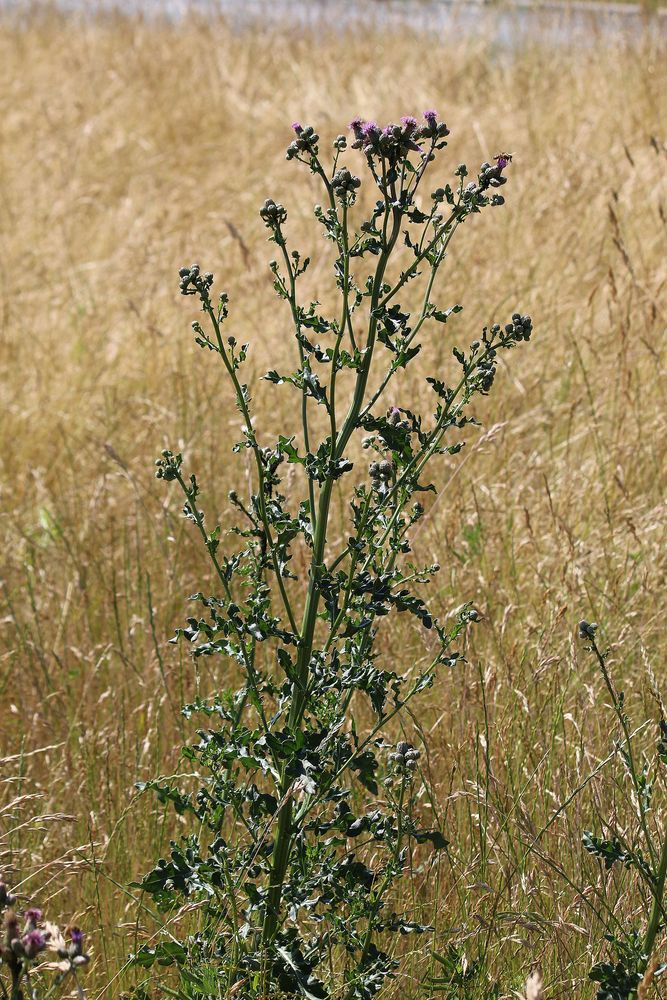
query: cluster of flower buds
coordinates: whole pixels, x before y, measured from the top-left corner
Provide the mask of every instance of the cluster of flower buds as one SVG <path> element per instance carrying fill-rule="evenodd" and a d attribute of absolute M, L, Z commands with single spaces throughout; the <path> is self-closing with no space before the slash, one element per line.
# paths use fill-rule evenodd
<path fill-rule="evenodd" d="M 597 623 L 590 623 L 583 619 L 578 624 L 578 633 L 580 638 L 583 639 L 594 640 L 598 627 Z"/>
<path fill-rule="evenodd" d="M 272 199 L 268 199 L 263 203 L 259 213 L 267 228 L 274 230 L 284 224 L 287 218 L 287 214 L 286 210 L 281 204 L 277 203 Z"/>
<path fill-rule="evenodd" d="M 529 341 L 532 333 L 532 321 L 531 316 L 513 313 L 511 322 L 505 325 L 503 339 L 513 341 L 518 343 L 522 341 Z M 491 328 L 491 334 L 495 337 L 501 334 L 501 328 L 499 324 L 494 324 Z M 491 356 L 495 356 L 495 351 L 490 351 Z M 486 341 L 486 327 L 484 333 Z"/>
<path fill-rule="evenodd" d="M 332 178 L 332 187 L 337 197 L 349 204 L 353 202 L 356 195 L 356 190 L 361 186 L 361 182 L 360 178 L 352 174 L 348 168 L 340 168 Z"/>
<path fill-rule="evenodd" d="M 400 741 L 396 746 L 395 751 L 389 755 L 389 759 L 394 768 L 395 773 L 403 777 L 409 777 L 415 772 L 420 755 L 420 752 L 411 744 L 405 741 Z"/>
<path fill-rule="evenodd" d="M 496 366 L 495 362 L 489 359 L 483 358 L 478 361 L 476 369 L 476 383 L 479 389 L 483 394 L 487 394 L 492 387 L 496 372 Z"/>
<path fill-rule="evenodd" d="M 494 158 L 494 163 L 492 164 L 485 162 L 480 166 L 480 188 L 482 191 L 492 187 L 499 187 L 506 183 L 507 178 L 503 176 L 503 171 L 512 160 L 511 154 L 500 154 Z"/>
<path fill-rule="evenodd" d="M 511 334 L 514 340 L 518 342 L 523 341 L 529 341 L 532 331 L 532 320 L 530 316 L 517 313 L 512 315 L 512 323 L 505 326 L 505 334 Z"/>
<path fill-rule="evenodd" d="M 532 333 L 532 321 L 530 316 L 517 313 L 512 315 L 512 321 L 505 325 L 504 329 L 498 324 L 494 324 L 490 329 L 483 327 L 482 338 L 485 354 L 476 361 L 474 374 L 477 387 L 484 395 L 490 391 L 496 374 L 496 363 L 495 359 L 499 349 L 510 347 L 515 343 L 529 340 Z M 476 340 L 470 344 L 472 355 L 476 355 L 481 346 L 480 341 Z M 463 362 L 463 354 L 458 357 Z"/>
<path fill-rule="evenodd" d="M 186 295 L 193 295 L 198 294 L 203 302 L 210 300 L 209 292 L 214 280 L 214 276 L 212 272 L 201 273 L 199 265 L 193 264 L 190 268 L 184 267 L 179 270 L 179 275 L 180 281 L 179 286 L 181 294 Z"/>
<path fill-rule="evenodd" d="M 483 337 L 484 343 L 487 347 L 487 355 L 492 358 L 496 356 L 496 349 L 488 345 L 502 334 L 502 338 L 505 343 L 510 341 L 518 343 L 525 341 L 529 341 L 533 330 L 531 316 L 525 315 L 514 313 L 511 322 L 506 324 L 503 332 L 500 324 L 494 324 L 491 328 L 490 332 L 493 338 L 489 342 L 489 332 L 486 327 L 483 330 Z"/>
<path fill-rule="evenodd" d="M 155 462 L 156 470 L 156 478 L 171 481 L 177 479 L 182 463 L 182 457 L 181 453 L 174 455 L 170 450 L 166 449 L 161 452 L 162 457 Z"/>
<path fill-rule="evenodd" d="M 424 124 L 420 126 L 413 116 L 402 116 L 400 124 L 390 123 L 382 128 L 372 121 L 367 122 L 359 117 L 353 119 L 349 126 L 356 137 L 351 148 L 360 149 L 369 159 L 375 156 L 385 159 L 392 166 L 403 159 L 412 151 L 424 153 L 418 141 L 429 138 L 434 142 L 450 133 L 445 123 L 438 123 L 436 111 L 424 111 Z"/>
<path fill-rule="evenodd" d="M 387 483 L 391 478 L 394 472 L 394 464 L 386 459 L 379 462 L 375 461 L 369 464 L 369 474 L 375 488 L 379 488 Z"/>
<path fill-rule="evenodd" d="M 312 126 L 303 126 L 298 122 L 293 122 L 292 127 L 297 137 L 287 148 L 286 157 L 289 160 L 295 158 L 301 153 L 306 153 L 313 156 L 317 156 L 318 150 L 319 134 L 316 133 Z"/>

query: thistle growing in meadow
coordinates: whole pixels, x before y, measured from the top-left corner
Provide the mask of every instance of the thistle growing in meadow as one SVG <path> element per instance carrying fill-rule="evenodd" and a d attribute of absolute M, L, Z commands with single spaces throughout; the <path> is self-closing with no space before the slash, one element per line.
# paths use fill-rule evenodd
<path fill-rule="evenodd" d="M 251 390 L 242 373 L 251 346 L 222 331 L 230 309 L 226 293 L 213 298 L 213 275 L 194 264 L 179 270 L 180 291 L 197 299 L 204 317 L 193 323 L 196 344 L 220 363 L 241 415 L 241 435 L 231 451 L 247 455 L 254 474 L 246 495 L 229 493 L 237 518 L 225 540 L 221 526 L 207 523 L 198 478 L 187 470 L 183 455 L 165 449 L 157 461 L 157 476 L 181 490 L 184 514 L 199 535 L 211 561 L 212 589 L 193 595 L 194 612 L 176 636 L 190 643 L 196 659 L 223 658 L 229 687 L 182 709 L 203 719 L 197 738 L 182 751 L 193 770 L 193 782 L 181 788 L 159 779 L 145 785 L 192 822 L 192 830 L 137 884 L 166 915 L 191 906 L 193 919 L 181 935 L 146 945 L 133 958 L 152 983 L 157 969 L 171 965 L 182 997 L 233 995 L 371 998 L 400 964 L 391 935 L 422 934 L 430 930 L 401 908 L 395 888 L 408 869 L 428 871 L 448 841 L 421 806 L 426 748 L 402 738 L 409 703 L 462 660 L 456 640 L 480 615 L 465 605 L 441 621 L 418 593 L 440 569 L 411 560 L 411 537 L 435 488 L 426 475 L 433 459 L 461 451 L 466 429 L 477 422 L 469 405 L 493 388 L 500 354 L 531 339 L 531 318 L 516 311 L 506 323 L 489 323 L 462 348 L 458 326 L 449 365 L 424 380 L 432 401 L 430 416 L 418 413 L 401 377 L 420 354 L 424 336 L 445 337 L 461 306 L 436 304 L 437 280 L 463 222 L 501 203 L 509 155 L 483 164 L 472 180 L 463 164 L 430 193 L 425 182 L 450 132 L 433 110 L 383 126 L 356 117 L 350 124 L 351 150 L 343 133 L 334 138 L 329 163 L 315 128 L 295 122 L 286 157 L 310 171 L 322 186 L 322 203 L 314 208 L 338 305 L 328 314 L 301 293 L 311 259 L 290 245 L 288 209 L 269 197 L 258 212 L 277 251 L 270 267 L 275 294 L 284 302 L 298 361 L 293 371 L 268 370 L 266 391 L 294 394 L 298 420 L 276 433 L 253 420 Z M 386 655 L 379 639 L 392 612 L 413 617 L 419 636 L 404 663 Z"/>

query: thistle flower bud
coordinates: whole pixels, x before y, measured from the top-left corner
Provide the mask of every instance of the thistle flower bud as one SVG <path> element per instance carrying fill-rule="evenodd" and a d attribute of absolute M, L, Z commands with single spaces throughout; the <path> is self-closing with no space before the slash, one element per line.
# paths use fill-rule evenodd
<path fill-rule="evenodd" d="M 465 187 L 462 194 L 463 200 L 466 204 L 467 203 L 471 202 L 476 195 L 478 195 L 481 189 L 473 182 L 469 182 Z"/>
<path fill-rule="evenodd" d="M 0 909 L 3 909 L 7 907 L 11 907 L 16 901 L 16 896 L 11 893 L 4 882 L 0 881 Z"/>
<path fill-rule="evenodd" d="M 389 759 L 393 765 L 396 774 L 405 777 L 409 777 L 416 769 L 418 761 L 421 755 L 419 751 L 411 744 L 405 741 L 399 741 L 396 746 L 395 751 L 389 755 Z"/>
<path fill-rule="evenodd" d="M 24 916 L 26 922 L 25 927 L 25 933 L 35 929 L 42 918 L 42 910 L 33 907 L 26 910 Z"/>
<path fill-rule="evenodd" d="M 2 951 L 3 956 L 12 956 L 14 941 L 18 941 L 20 937 L 20 932 L 18 919 L 16 913 L 10 909 L 5 912 L 3 924 Z"/>
<path fill-rule="evenodd" d="M 69 957 L 74 965 L 80 965 L 87 964 L 89 960 L 89 956 L 83 951 L 83 943 L 85 936 L 84 932 L 77 926 L 71 925 L 66 928 L 66 934 L 69 939 L 69 943 L 67 947 L 67 953 Z"/>
<path fill-rule="evenodd" d="M 578 633 L 580 638 L 583 639 L 594 640 L 598 627 L 597 623 L 590 623 L 583 618 L 578 624 Z"/>
<path fill-rule="evenodd" d="M 287 213 L 285 209 L 281 204 L 277 203 L 272 199 L 267 199 L 262 206 L 259 213 L 266 226 L 272 229 L 276 229 L 282 225 L 287 220 Z"/>
<path fill-rule="evenodd" d="M 40 952 L 46 948 L 47 944 L 47 939 L 45 934 L 41 931 L 37 929 L 32 929 L 20 939 L 20 944 L 24 957 L 30 961 L 34 960 Z M 12 942 L 13 948 L 16 942 Z"/>
<path fill-rule="evenodd" d="M 354 198 L 356 190 L 361 186 L 361 180 L 350 172 L 348 168 L 342 168 L 336 172 L 332 180 L 332 186 L 335 194 L 342 200 Z"/>
<path fill-rule="evenodd" d="M 179 269 L 179 288 L 182 295 L 194 295 L 198 294 L 203 303 L 210 301 L 209 290 L 213 283 L 214 279 L 213 273 L 207 272 L 202 277 L 198 263 L 193 265 L 189 268 L 184 267 Z"/>

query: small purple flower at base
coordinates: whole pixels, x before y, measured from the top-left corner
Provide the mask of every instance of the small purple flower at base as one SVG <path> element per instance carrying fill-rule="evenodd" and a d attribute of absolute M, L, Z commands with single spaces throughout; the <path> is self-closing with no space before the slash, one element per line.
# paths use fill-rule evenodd
<path fill-rule="evenodd" d="M 83 942 L 85 935 L 77 926 L 70 926 L 65 930 L 70 940 L 68 951 L 71 957 L 74 957 L 83 953 Z"/>
<path fill-rule="evenodd" d="M 494 158 L 498 177 L 502 172 L 512 161 L 512 153 L 502 152 L 495 155 Z"/>
<path fill-rule="evenodd" d="M 33 960 L 41 952 L 46 948 L 47 942 L 46 937 L 40 930 L 34 929 L 25 934 L 21 939 L 21 943 L 25 956 L 29 960 Z"/>
<path fill-rule="evenodd" d="M 39 922 L 42 918 L 42 911 L 34 906 L 25 911 L 24 915 L 26 922 L 26 931 L 34 930 Z"/>

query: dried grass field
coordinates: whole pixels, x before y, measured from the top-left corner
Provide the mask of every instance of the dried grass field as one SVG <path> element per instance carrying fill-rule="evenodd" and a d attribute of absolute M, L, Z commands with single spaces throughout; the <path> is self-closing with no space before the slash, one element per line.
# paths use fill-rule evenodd
<path fill-rule="evenodd" d="M 594 661 L 575 637 L 579 618 L 598 621 L 634 727 L 657 717 L 655 687 L 667 687 L 664 615 L 667 560 L 667 63 L 664 46 L 650 33 L 627 44 L 602 38 L 585 47 L 527 45 L 510 54 L 486 43 L 482 17 L 476 42 L 399 33 L 233 33 L 223 20 L 179 22 L 108 16 L 84 21 L 38 12 L 0 22 L 0 870 L 54 912 L 86 925 L 95 958 L 87 979 L 92 996 L 116 997 L 131 980 L 121 968 L 138 941 L 151 941 L 159 926 L 129 887 L 185 827 L 153 799 L 136 794 L 135 782 L 179 769 L 178 752 L 196 724 L 179 715 L 182 702 L 229 682 L 225 662 L 209 660 L 197 674 L 185 647 L 166 643 L 188 612 L 187 595 L 214 587 L 209 566 L 180 510 L 179 497 L 154 478 L 153 462 L 162 447 L 178 447 L 197 470 L 211 517 L 229 518 L 227 491 L 245 486 L 245 460 L 229 453 L 240 419 L 216 368 L 192 346 L 190 302 L 178 297 L 177 268 L 196 260 L 215 271 L 231 298 L 230 331 L 252 344 L 251 376 L 290 362 L 289 320 L 272 292 L 266 232 L 256 213 L 268 195 L 288 206 L 294 242 L 317 257 L 318 237 L 309 212 L 318 195 L 308 174 L 283 158 L 293 118 L 312 123 L 331 140 L 357 112 L 382 121 L 435 106 L 452 130 L 448 162 L 477 164 L 505 148 L 514 153 L 504 208 L 469 221 L 444 270 L 440 299 L 465 305 L 454 326 L 431 338 L 402 388 L 409 399 L 427 391 L 422 376 L 449 365 L 452 343 L 518 308 L 533 315 L 535 338 L 503 363 L 480 430 L 459 456 L 442 459 L 435 473 L 439 491 L 415 544 L 420 559 L 441 563 L 436 603 L 442 615 L 470 599 L 484 616 L 465 649 L 467 660 L 424 695 L 406 728 L 428 745 L 426 812 L 433 812 L 451 844 L 433 876 L 415 871 L 405 884 L 417 916 L 436 927 L 431 936 L 401 943 L 410 954 L 390 992 L 407 997 L 436 995 L 418 984 L 439 972 L 430 952 L 459 946 L 469 962 L 481 960 L 500 997 L 516 996 L 534 960 L 543 964 L 547 997 L 593 997 L 588 968 L 604 953 L 603 932 L 616 921 L 641 923 L 648 905 L 629 872 L 606 878 L 602 864 L 582 849 L 583 830 L 601 831 L 610 817 L 634 837 L 608 698 Z M 252 385 L 260 437 L 292 426 L 290 396 L 257 381 Z M 422 635 L 400 618 L 382 637 L 388 660 L 425 657 Z M 326 288 L 328 260 L 322 257 L 310 281 Z M 654 745 L 650 725 L 636 735 L 637 747 Z"/>

